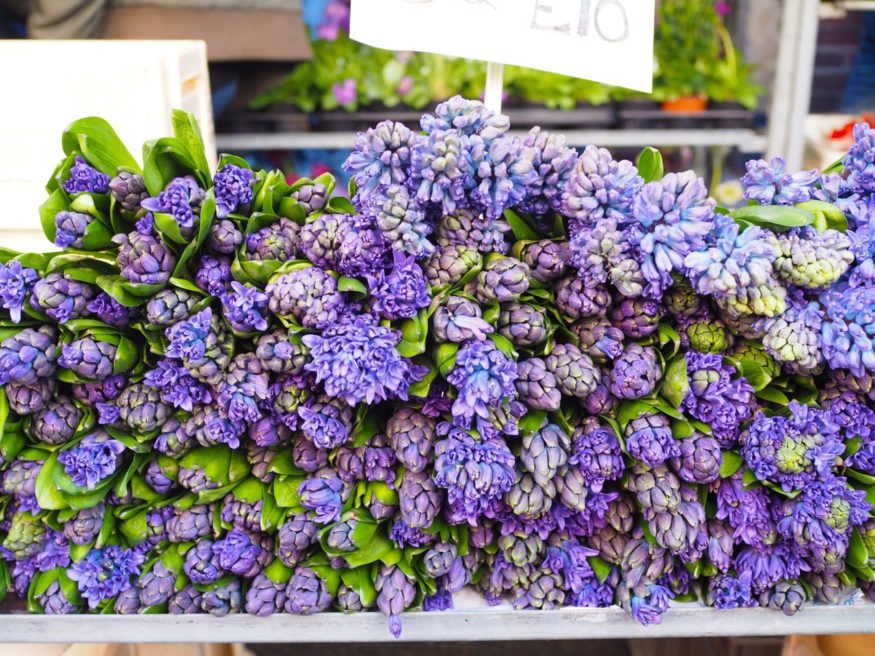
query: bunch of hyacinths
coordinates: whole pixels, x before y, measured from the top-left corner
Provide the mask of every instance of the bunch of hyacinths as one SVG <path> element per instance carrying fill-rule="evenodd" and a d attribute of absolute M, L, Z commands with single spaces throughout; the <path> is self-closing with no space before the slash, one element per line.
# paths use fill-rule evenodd
<path fill-rule="evenodd" d="M 875 461 L 875 192 L 871 129 L 859 127 L 845 163 L 823 174 L 785 172 L 780 161 L 750 163 L 744 182 L 751 204 L 720 213 L 693 172 L 664 173 L 656 150 L 626 162 L 593 145 L 580 151 L 540 128 L 514 138 L 506 117 L 458 96 L 441 105 L 414 130 L 389 120 L 358 136 L 345 168 L 353 175 L 351 202 L 337 196 L 331 176 L 288 184 L 282 172 L 253 170 L 240 158 L 223 157 L 213 175 L 188 116 L 176 115 L 177 138 L 147 149 L 142 169 L 105 124 L 91 118 L 72 124 L 40 218 L 62 254 L 0 253 L 0 520 L 0 584 L 47 613 L 308 613 L 381 609 L 397 636 L 408 608 L 445 611 L 462 588 L 474 585 L 492 602 L 528 608 L 621 606 L 644 625 L 659 622 L 671 599 L 696 597 L 715 608 L 762 606 L 793 614 L 809 600 L 837 603 L 875 587 L 875 532 L 869 519 Z"/>

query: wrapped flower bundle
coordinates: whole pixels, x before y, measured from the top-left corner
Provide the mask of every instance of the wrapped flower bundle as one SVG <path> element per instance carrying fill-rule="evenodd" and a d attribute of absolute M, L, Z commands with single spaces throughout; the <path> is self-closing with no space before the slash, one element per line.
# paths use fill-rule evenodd
<path fill-rule="evenodd" d="M 522 138 L 509 135 L 507 118 L 456 96 L 422 119 L 420 132 L 388 120 L 359 135 L 347 162 L 352 202 L 334 194 L 330 176 L 288 185 L 279 171 L 252 171 L 242 159 L 224 156 L 211 176 L 196 124 L 185 113 L 174 114 L 175 136 L 146 144 L 142 169 L 103 120 L 86 118 L 69 126 L 41 215 L 46 234 L 62 250 L 44 255 L 0 252 L 0 421 L 1 585 L 25 598 L 32 612 L 269 614 L 380 609 L 397 636 L 405 609 L 451 609 L 455 591 L 473 585 L 493 604 L 507 599 L 516 609 L 620 605 L 642 624 L 657 622 L 671 600 L 700 600 L 717 608 L 768 606 L 793 614 L 808 600 L 835 603 L 875 591 L 875 387 L 875 132 L 858 125 L 849 155 L 827 172 L 786 173 L 781 160 L 751 162 L 742 181 L 751 204 L 731 212 L 717 207 L 693 172 L 664 173 L 658 152 L 647 148 L 634 164 L 593 146 L 578 151 L 536 127 Z"/>

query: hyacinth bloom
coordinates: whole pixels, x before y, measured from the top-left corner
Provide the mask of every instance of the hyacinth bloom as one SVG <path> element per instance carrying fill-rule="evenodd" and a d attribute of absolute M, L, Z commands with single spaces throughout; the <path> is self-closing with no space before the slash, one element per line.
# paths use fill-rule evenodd
<path fill-rule="evenodd" d="M 306 335 L 301 340 L 310 350 L 311 360 L 303 368 L 316 374 L 316 381 L 323 383 L 327 394 L 345 400 L 351 407 L 360 402 L 373 403 L 394 398 L 407 399 L 407 388 L 425 374 L 424 370 L 399 354 L 396 347 L 400 340 L 400 335 L 363 317 L 358 317 L 354 321 L 338 324 L 325 330 L 322 335 Z"/>
<path fill-rule="evenodd" d="M 92 215 L 64 210 L 56 213 L 55 220 L 56 235 L 54 241 L 55 245 L 61 248 L 82 248 L 84 244 L 83 240 L 88 226 L 94 219 Z"/>
<path fill-rule="evenodd" d="M 223 306 L 224 315 L 233 329 L 241 332 L 260 331 L 267 331 L 268 324 L 264 315 L 266 311 L 268 302 L 268 296 L 258 289 L 250 285 L 245 285 L 236 281 L 230 281 L 231 291 L 225 295 Z"/>
<path fill-rule="evenodd" d="M 715 201 L 707 197 L 707 189 L 703 181 L 691 170 L 680 174 L 669 173 L 660 181 L 648 183 L 634 199 L 633 214 L 637 223 L 633 225 L 639 236 L 635 241 L 642 254 L 642 273 L 649 284 L 645 290 L 646 294 L 658 299 L 671 283 L 671 271 L 683 271 L 685 256 L 705 246 L 705 236 L 710 233 L 714 225 L 714 213 Z"/>
<path fill-rule="evenodd" d="M 785 173 L 785 160 L 779 156 L 775 156 L 769 163 L 762 159 L 747 161 L 746 166 L 747 173 L 741 178 L 741 182 L 745 189 L 745 198 L 756 201 L 762 205 L 792 205 L 806 201 L 810 199 L 814 190 L 813 185 L 821 180 L 817 170 L 803 171 L 793 174 Z"/>
<path fill-rule="evenodd" d="M 195 226 L 195 213 L 199 208 L 205 197 L 205 191 L 201 189 L 194 178 L 190 176 L 174 178 L 156 198 L 147 198 L 141 201 L 141 206 L 147 210 L 169 214 L 175 219 L 183 236 L 189 238 L 194 234 Z"/>
<path fill-rule="evenodd" d="M 379 123 L 374 127 L 356 135 L 352 151 L 343 164 L 344 171 L 351 174 L 357 185 L 357 197 L 364 202 L 380 188 L 386 188 L 393 184 L 399 185 L 405 183 L 411 156 L 411 148 L 414 138 L 412 131 L 402 123 L 388 120 Z"/>
<path fill-rule="evenodd" d="M 30 303 L 33 308 L 60 323 L 83 316 L 87 310 L 87 305 L 98 292 L 92 285 L 75 280 L 63 272 L 53 272 L 35 281 L 31 290 Z"/>
<path fill-rule="evenodd" d="M 0 306 L 9 311 L 10 318 L 15 323 L 20 323 L 21 313 L 26 294 L 38 278 L 38 273 L 33 269 L 24 267 L 19 261 L 11 261 L 6 264 L 0 263 Z"/>
<path fill-rule="evenodd" d="M 712 237 L 714 245 L 688 254 L 683 261 L 694 287 L 699 293 L 712 296 L 727 305 L 738 314 L 758 314 L 768 316 L 779 314 L 784 310 L 783 296 L 767 290 L 783 289 L 775 279 L 773 262 L 778 253 L 778 248 L 768 232 L 756 226 L 749 226 L 742 231 L 737 223 L 727 216 L 717 214 Z"/>
<path fill-rule="evenodd" d="M 301 498 L 301 506 L 311 512 L 313 521 L 319 524 L 327 524 L 339 520 L 343 500 L 342 495 L 344 488 L 344 484 L 342 480 L 334 475 L 329 477 L 322 477 L 308 478 L 299 485 L 298 492 Z"/>
<path fill-rule="evenodd" d="M 119 456 L 125 451 L 125 446 L 101 430 L 85 436 L 80 442 L 73 447 L 60 453 L 58 459 L 76 486 L 83 487 L 92 490 L 102 481 L 116 472 Z"/>
<path fill-rule="evenodd" d="M 362 194 L 361 187 L 356 197 L 360 206 L 360 212 L 373 218 L 382 234 L 384 243 L 387 248 L 412 255 L 417 259 L 428 257 L 434 253 L 435 247 L 427 238 L 434 228 L 416 200 L 402 184 L 393 183 L 387 186 L 382 186 L 365 200 L 359 198 Z"/>
<path fill-rule="evenodd" d="M 435 447 L 435 481 L 439 486 L 447 489 L 450 518 L 455 523 L 467 522 L 472 526 L 476 525 L 481 515 L 490 513 L 494 505 L 513 485 L 515 477 L 513 469 L 514 457 L 501 437 L 478 442 L 462 429 L 453 428 L 446 439 L 438 442 Z"/>
<path fill-rule="evenodd" d="M 477 163 L 475 177 L 478 186 L 471 193 L 472 199 L 484 209 L 486 216 L 493 219 L 500 217 L 505 208 L 516 205 L 531 193 L 531 188 L 539 178 L 534 166 L 535 149 L 524 146 L 519 138 L 500 137 L 487 145 L 481 137 L 472 137 L 471 157 Z"/>
<path fill-rule="evenodd" d="M 69 177 L 62 182 L 62 187 L 68 194 L 89 193 L 104 194 L 108 192 L 110 180 L 109 176 L 100 172 L 89 164 L 80 156 L 75 156 L 74 165 L 70 168 Z"/>
<path fill-rule="evenodd" d="M 425 275 L 413 256 L 406 256 L 395 250 L 391 270 L 387 273 L 382 270 L 377 272 L 376 276 L 367 276 L 368 283 L 373 301 L 373 310 L 388 319 L 411 318 L 416 315 L 418 310 L 429 305 L 431 300 Z"/>
<path fill-rule="evenodd" d="M 566 146 L 564 136 L 543 130 L 538 126 L 534 126 L 523 140 L 523 146 L 530 149 L 533 167 L 536 173 L 534 180 L 529 183 L 529 193 L 518 206 L 522 211 L 541 216 L 551 210 L 561 211 L 562 194 L 570 178 L 578 159 L 578 154 L 574 148 Z"/>
<path fill-rule="evenodd" d="M 253 174 L 250 169 L 242 168 L 232 164 L 227 164 L 214 175 L 214 186 L 216 201 L 216 214 L 218 218 L 222 219 L 233 213 L 245 208 L 250 204 L 253 198 Z"/>
<path fill-rule="evenodd" d="M 419 203 L 436 205 L 445 213 L 451 213 L 458 207 L 465 207 L 469 205 L 466 195 L 474 186 L 473 169 L 468 152 L 469 146 L 467 138 L 459 131 L 454 129 L 436 129 L 425 135 L 417 135 L 414 139 L 411 151 L 410 176 L 408 183 Z"/>
<path fill-rule="evenodd" d="M 469 426 L 473 415 L 489 420 L 489 407 L 499 406 L 507 400 L 517 397 L 514 383 L 518 376 L 518 369 L 516 363 L 509 359 L 489 340 L 468 342 L 460 348 L 456 358 L 455 367 L 447 378 L 447 382 L 458 388 L 459 393 L 452 407 L 454 421 L 463 426 Z"/>
<path fill-rule="evenodd" d="M 615 161 L 608 150 L 589 145 L 578 157 L 568 177 L 562 196 L 560 209 L 562 214 L 576 220 L 573 226 L 580 228 L 590 226 L 598 220 L 605 217 L 624 222 L 632 215 L 632 206 L 633 200 L 643 186 L 643 181 L 633 163 L 627 160 Z"/>
<path fill-rule="evenodd" d="M 826 315 L 821 326 L 823 355 L 828 365 L 834 369 L 848 369 L 853 375 L 858 376 L 875 373 L 875 285 L 862 285 L 857 287 L 839 286 L 828 291 L 822 298 L 826 308 Z"/>
<path fill-rule="evenodd" d="M 724 365 L 721 355 L 710 353 L 706 354 L 690 352 L 686 354 L 688 374 L 690 379 L 690 389 L 680 407 L 694 418 L 709 424 L 715 437 L 721 442 L 721 446 L 731 445 L 737 439 L 741 424 L 752 416 L 751 402 L 753 398 L 753 387 L 743 378 L 735 378 L 736 370 L 730 365 Z"/>
<path fill-rule="evenodd" d="M 209 404 L 212 400 L 212 393 L 209 387 L 198 381 L 191 376 L 186 368 L 171 361 L 162 360 L 157 363 L 157 367 L 147 372 L 143 381 L 148 385 L 157 389 L 161 390 L 163 400 L 178 408 L 191 412 L 196 404 Z"/>
<path fill-rule="evenodd" d="M 743 437 L 742 456 L 759 479 L 772 481 L 788 492 L 804 488 L 815 480 L 829 475 L 836 460 L 845 451 L 839 433 L 839 428 L 831 419 L 828 413 L 794 402 L 789 405 L 790 417 L 757 415 Z"/>
<path fill-rule="evenodd" d="M 135 549 L 124 549 L 118 546 L 113 545 L 100 549 L 91 549 L 84 559 L 72 565 L 67 571 L 68 577 L 77 583 L 80 594 L 87 600 L 90 609 L 94 609 L 102 600 L 114 597 L 132 586 L 132 578 L 140 574 L 140 566 L 145 560 L 144 555 Z"/>
<path fill-rule="evenodd" d="M 131 283 L 158 284 L 166 283 L 170 278 L 177 261 L 175 256 L 167 246 L 158 238 L 135 231 L 128 234 L 117 234 L 112 239 L 115 243 L 119 244 L 118 261 L 122 276 Z"/>
<path fill-rule="evenodd" d="M 875 136 L 871 127 L 866 123 L 855 124 L 853 131 L 854 142 L 843 161 L 844 168 L 849 172 L 846 183 L 854 193 L 863 194 L 871 194 L 875 189 Z"/>

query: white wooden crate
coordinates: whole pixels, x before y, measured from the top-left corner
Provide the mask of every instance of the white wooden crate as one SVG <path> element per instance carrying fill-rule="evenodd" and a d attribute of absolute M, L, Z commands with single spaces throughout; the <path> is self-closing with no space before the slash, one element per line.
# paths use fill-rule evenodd
<path fill-rule="evenodd" d="M 62 156 L 61 133 L 72 121 L 87 116 L 100 116 L 109 121 L 133 155 L 141 161 L 141 148 L 144 141 L 172 135 L 171 110 L 177 108 L 193 113 L 200 123 L 211 165 L 216 161 L 214 130 L 205 44 L 201 41 L 0 40 L 0 208 L 0 244 L 20 250 L 45 250 L 51 246 L 41 233 L 38 209 L 46 197 L 44 186 Z"/>

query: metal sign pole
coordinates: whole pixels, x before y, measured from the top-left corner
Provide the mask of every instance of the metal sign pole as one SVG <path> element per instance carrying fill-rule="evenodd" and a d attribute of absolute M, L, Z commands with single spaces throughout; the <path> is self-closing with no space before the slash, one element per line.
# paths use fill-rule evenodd
<path fill-rule="evenodd" d="M 499 113 L 501 112 L 503 91 L 503 64 L 489 61 L 487 64 L 487 69 L 484 98 L 484 103 L 487 108 Z"/>

